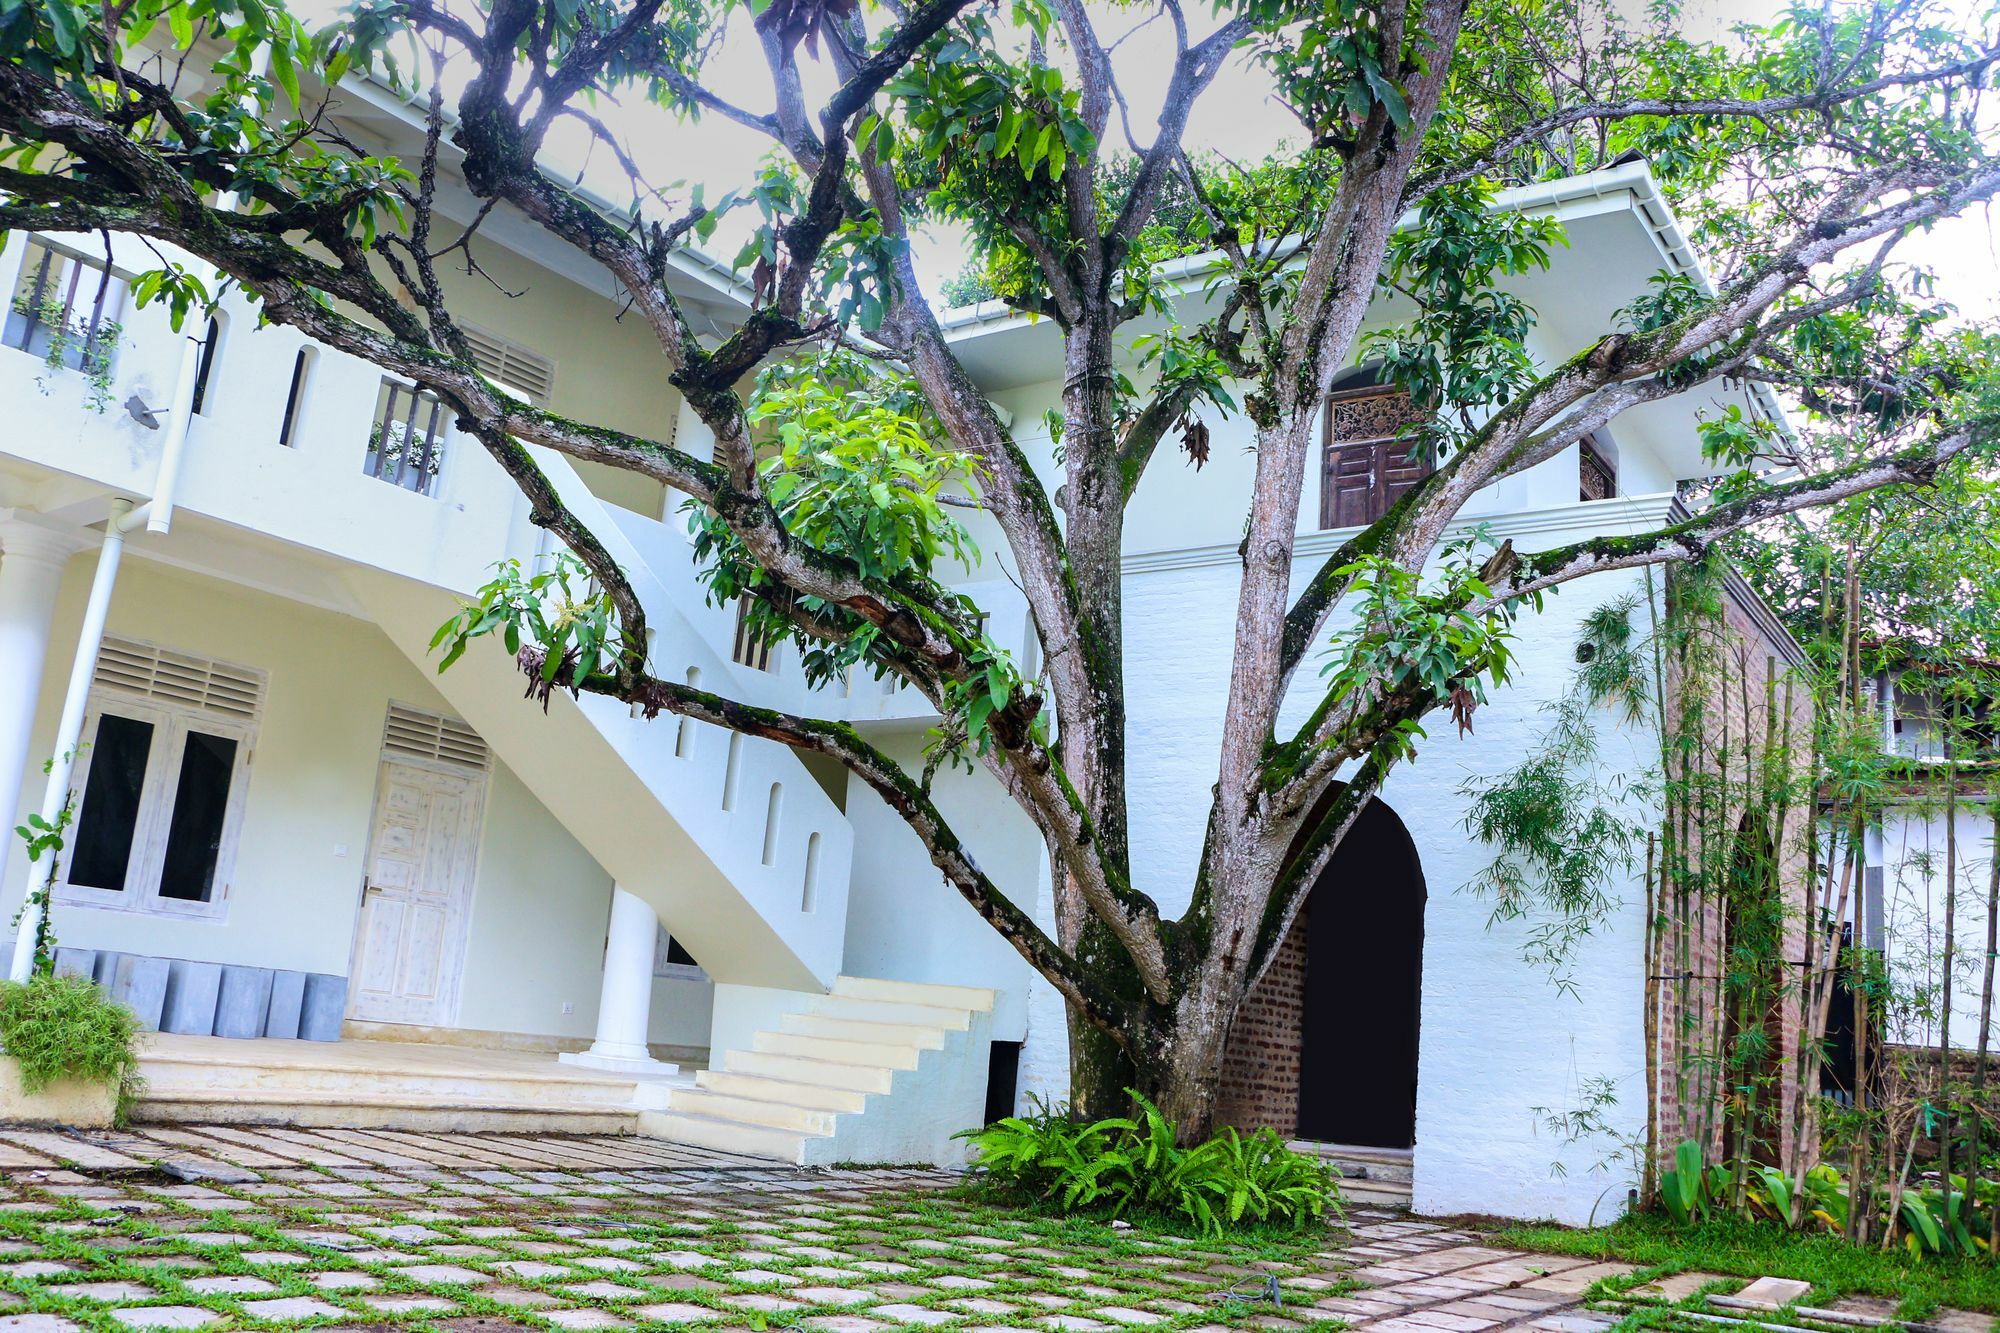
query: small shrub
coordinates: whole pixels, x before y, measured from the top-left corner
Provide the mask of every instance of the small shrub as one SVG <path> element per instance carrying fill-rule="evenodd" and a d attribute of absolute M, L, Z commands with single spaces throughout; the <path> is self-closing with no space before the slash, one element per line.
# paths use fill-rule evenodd
<path fill-rule="evenodd" d="M 123 1093 L 136 1082 L 137 1054 L 134 1043 L 139 1022 L 130 1010 L 113 1002 L 87 978 L 41 974 L 26 983 L 0 982 L 0 1048 L 18 1063 L 23 1089 L 31 1095 L 65 1079 L 115 1086 Z"/>
<path fill-rule="evenodd" d="M 1335 1172 L 1321 1160 L 1293 1151 L 1268 1127 L 1247 1136 L 1227 1127 L 1202 1144 L 1184 1148 L 1177 1144 L 1174 1127 L 1154 1106 L 1133 1093 L 1141 1112 L 1138 1119 L 1114 1118 L 1085 1124 L 1043 1104 L 1029 1116 L 1011 1117 L 960 1135 L 974 1146 L 977 1162 L 995 1182 L 1050 1202 L 1065 1213 L 1099 1211 L 1118 1217 L 1130 1212 L 1148 1212 L 1185 1219 L 1210 1236 L 1232 1226 L 1271 1223 L 1299 1226 L 1340 1212 Z"/>

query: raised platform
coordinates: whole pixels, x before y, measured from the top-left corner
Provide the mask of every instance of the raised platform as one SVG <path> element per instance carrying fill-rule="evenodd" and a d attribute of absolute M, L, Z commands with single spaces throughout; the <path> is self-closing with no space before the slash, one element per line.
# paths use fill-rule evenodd
<path fill-rule="evenodd" d="M 272 1039 L 234 1039 L 154 1033 L 142 1038 L 140 1072 L 147 1082 L 134 1110 L 135 1121 L 241 1124 L 475 1132 L 481 1131 L 628 1134 L 636 1132 L 640 1112 L 664 1108 L 671 1081 L 642 1080 L 560 1063 L 549 1053 L 423 1043 L 358 1040 L 325 1043 Z"/>

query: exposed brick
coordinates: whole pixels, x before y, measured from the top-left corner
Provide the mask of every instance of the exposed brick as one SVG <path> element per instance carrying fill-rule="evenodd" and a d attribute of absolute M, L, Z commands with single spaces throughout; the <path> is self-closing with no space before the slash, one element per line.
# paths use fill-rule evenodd
<path fill-rule="evenodd" d="M 1217 1121 L 1245 1131 L 1269 1127 L 1290 1138 L 1298 1125 L 1307 946 L 1306 911 L 1302 908 L 1266 973 L 1250 991 L 1236 1017 L 1221 1072 Z"/>

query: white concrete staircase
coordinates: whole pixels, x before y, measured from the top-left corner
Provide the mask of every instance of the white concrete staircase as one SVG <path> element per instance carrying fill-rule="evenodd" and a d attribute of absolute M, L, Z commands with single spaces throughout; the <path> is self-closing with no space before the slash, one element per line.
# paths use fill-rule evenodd
<path fill-rule="evenodd" d="M 800 994 L 775 1002 L 775 1024 L 755 1029 L 746 1048 L 721 1050 L 695 1078 L 695 1086 L 673 1088 L 665 1111 L 643 1111 L 638 1118 L 639 1133 L 684 1143 L 811 1166 L 838 1162 L 954 1165 L 964 1160 L 966 1148 L 951 1135 L 982 1122 L 994 996 L 988 989 L 840 976 L 827 995 Z"/>
<path fill-rule="evenodd" d="M 1408 1210 L 1411 1205 L 1413 1174 L 1413 1150 L 1332 1144 L 1312 1141 L 1296 1141 L 1289 1145 L 1296 1150 L 1317 1156 L 1334 1166 L 1341 1173 L 1340 1190 L 1344 1199 L 1352 1204 Z"/>
<path fill-rule="evenodd" d="M 146 1082 L 133 1112 L 138 1121 L 421 1130 L 630 1134 L 643 1110 L 666 1105 L 666 1087 L 562 1064 L 547 1054 L 491 1051 L 443 1045 L 360 1041 L 321 1043 L 267 1039 L 248 1040 L 149 1034 L 141 1050 L 140 1073 Z"/>

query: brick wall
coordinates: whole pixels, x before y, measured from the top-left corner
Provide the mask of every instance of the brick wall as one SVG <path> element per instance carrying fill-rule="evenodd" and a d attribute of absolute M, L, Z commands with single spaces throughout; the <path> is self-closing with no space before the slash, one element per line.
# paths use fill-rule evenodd
<path fill-rule="evenodd" d="M 1247 1131 L 1269 1126 L 1289 1138 L 1295 1134 L 1298 1122 L 1307 941 L 1306 912 L 1303 908 L 1265 974 L 1247 996 L 1233 1026 L 1221 1073 L 1217 1122 Z"/>
<path fill-rule="evenodd" d="M 1686 1137 L 1708 1138 L 1711 1152 L 1722 1150 L 1716 1100 L 1726 1094 L 1717 1056 L 1725 1040 L 1728 1003 L 1722 979 L 1730 964 L 1729 922 L 1722 904 L 1697 898 L 1679 905 L 1669 889 L 1659 908 L 1664 927 L 1656 940 L 1655 967 L 1664 978 L 1658 989 L 1659 1146 L 1664 1156 Z M 1767 752 L 1790 750 L 1795 772 L 1803 776 L 1813 724 L 1812 697 L 1803 676 L 1794 670 L 1746 590 L 1731 587 L 1723 597 L 1721 657 L 1705 710 L 1704 769 L 1722 773 L 1740 803 L 1748 771 L 1761 771 Z M 1798 968 L 1782 967 L 1783 982 L 1770 1022 L 1774 1086 L 1762 1089 L 1776 1156 L 1788 1159 L 1798 1125 L 1795 1080 L 1800 1040 Z M 1785 907 L 1783 959 L 1802 958 L 1809 878 L 1806 854 L 1807 797 L 1796 781 L 1776 847 L 1779 888 Z M 1706 815 L 1716 829 L 1734 830 L 1749 812 L 1738 806 Z M 1670 668 L 1670 690 L 1681 689 Z"/>

